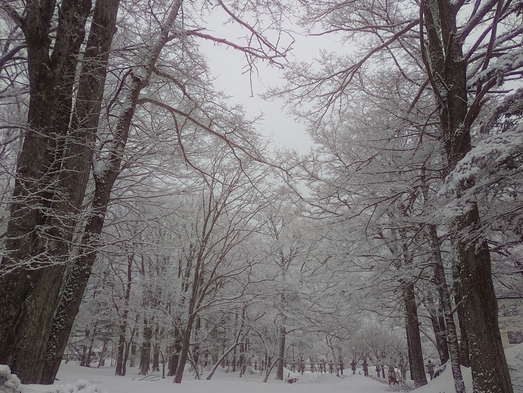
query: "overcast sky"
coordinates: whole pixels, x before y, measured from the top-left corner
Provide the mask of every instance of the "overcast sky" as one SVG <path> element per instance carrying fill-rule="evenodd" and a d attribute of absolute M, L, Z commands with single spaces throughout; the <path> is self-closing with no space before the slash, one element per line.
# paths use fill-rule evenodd
<path fill-rule="evenodd" d="M 250 76 L 245 71 L 246 59 L 241 53 L 223 45 L 218 45 L 207 42 L 201 42 L 202 52 L 208 57 L 210 70 L 216 78 L 215 86 L 230 96 L 232 104 L 240 104 L 244 106 L 249 117 L 253 118 L 263 112 L 264 117 L 259 126 L 263 133 L 271 137 L 276 147 L 285 147 L 296 150 L 301 153 L 307 152 L 312 145 L 311 140 L 304 130 L 304 126 L 294 121 L 292 117 L 284 112 L 282 100 L 267 102 L 260 98 L 267 88 L 282 85 L 283 70 L 274 67 L 270 67 L 265 63 L 258 63 L 259 73 L 252 78 L 253 95 L 251 95 Z M 310 60 L 318 53 L 317 39 L 302 37 L 296 37 L 297 41 L 293 46 L 292 56 Z M 241 31 L 235 34 L 227 27 L 218 24 L 214 31 L 208 32 L 222 38 L 226 36 L 230 40 L 242 36 Z"/>

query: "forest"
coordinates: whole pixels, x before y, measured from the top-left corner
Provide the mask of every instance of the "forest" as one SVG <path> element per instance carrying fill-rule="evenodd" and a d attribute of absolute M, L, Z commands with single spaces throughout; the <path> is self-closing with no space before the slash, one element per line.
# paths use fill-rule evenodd
<path fill-rule="evenodd" d="M 426 362 L 451 368 L 456 393 L 466 392 L 460 366 L 470 367 L 475 393 L 514 393 L 503 348 L 518 339 L 523 329 L 523 48 L 523 1 L 513 0 L 0 0 L 0 363 L 8 366 L 25 383 L 53 384 L 62 361 L 79 360 L 85 367 L 114 366 L 116 375 L 125 375 L 128 367 L 138 367 L 142 376 L 157 371 L 181 384 L 185 368 L 209 367 L 209 380 L 218 367 L 244 372 L 250 366 L 272 378 L 284 380 L 284 367 L 300 372 L 332 364 L 335 373 L 350 372 L 352 364 L 395 367 L 417 387 L 427 385 Z M 231 104 L 230 92 L 217 90 L 205 47 L 219 47 L 221 58 L 242 59 L 243 77 L 256 78 L 261 67 L 276 69 L 284 83 L 269 83 L 263 98 L 283 100 L 288 116 L 303 124 L 314 145 L 306 153 L 275 147 L 242 105 Z M 296 42 L 316 37 L 336 42 L 336 51 L 326 47 L 313 59 L 302 59 L 292 51 Z"/>

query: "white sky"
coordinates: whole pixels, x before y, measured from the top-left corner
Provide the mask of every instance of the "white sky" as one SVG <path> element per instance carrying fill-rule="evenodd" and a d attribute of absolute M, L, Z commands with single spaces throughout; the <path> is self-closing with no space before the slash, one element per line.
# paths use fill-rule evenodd
<path fill-rule="evenodd" d="M 216 77 L 215 86 L 231 97 L 231 103 L 244 105 L 250 119 L 262 113 L 264 117 L 260 124 L 260 129 L 266 135 L 271 137 L 276 147 L 285 147 L 303 153 L 307 152 L 312 145 L 312 141 L 306 133 L 303 125 L 298 123 L 289 115 L 284 112 L 283 101 L 279 100 L 268 102 L 261 99 L 260 95 L 264 93 L 267 88 L 277 86 L 282 83 L 283 71 L 275 67 L 270 67 L 265 63 L 258 62 L 258 75 L 253 75 L 252 84 L 254 96 L 251 95 L 250 76 L 245 72 L 246 61 L 243 55 L 231 48 L 206 42 L 200 42 L 202 52 L 208 57 L 208 63 L 212 73 Z M 291 56 L 304 60 L 311 60 L 319 53 L 320 39 L 309 37 L 296 37 Z M 221 38 L 225 37 L 234 42 L 242 42 L 236 38 L 245 34 L 238 30 L 234 32 L 229 25 L 224 26 L 213 20 L 216 31 L 209 31 L 209 33 Z"/>
<path fill-rule="evenodd" d="M 240 55 L 222 47 L 214 47 L 209 49 L 208 55 L 210 59 L 209 64 L 213 74 L 217 78 L 215 84 L 218 89 L 222 90 L 231 97 L 231 103 L 240 104 L 245 107 L 248 117 L 252 118 L 263 112 L 263 117 L 258 128 L 266 135 L 272 138 L 276 147 L 285 147 L 296 150 L 302 153 L 308 151 L 312 143 L 305 131 L 304 126 L 294 121 L 292 117 L 284 112 L 282 100 L 276 100 L 269 102 L 260 98 L 267 88 L 282 83 L 279 77 L 281 70 L 271 69 L 264 64 L 259 65 L 259 75 L 253 75 L 252 79 L 254 96 L 251 95 L 250 77 L 248 73 L 244 73 L 245 59 Z"/>

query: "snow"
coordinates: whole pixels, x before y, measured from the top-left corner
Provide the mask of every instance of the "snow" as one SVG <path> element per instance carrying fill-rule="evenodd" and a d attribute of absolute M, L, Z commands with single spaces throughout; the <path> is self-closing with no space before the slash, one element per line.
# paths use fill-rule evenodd
<path fill-rule="evenodd" d="M 438 193 L 439 197 L 460 189 L 462 183 L 476 178 L 479 175 L 483 173 L 487 177 L 495 167 L 502 165 L 509 157 L 516 157 L 520 154 L 523 143 L 523 126 L 520 126 L 514 131 L 493 135 L 478 142 L 476 146 L 469 151 L 463 159 L 458 162 L 454 170 L 448 176 L 443 187 Z"/>
<path fill-rule="evenodd" d="M 385 381 L 363 376 L 361 370 L 357 370 L 355 375 L 348 369 L 341 378 L 331 374 L 322 374 L 306 372 L 302 375 L 286 371 L 286 377 L 298 377 L 298 382 L 291 384 L 274 380 L 274 371 L 267 383 L 263 383 L 263 377 L 257 372 L 239 377 L 238 373 L 227 373 L 223 370 L 218 370 L 210 381 L 204 380 L 208 372 L 204 371 L 202 380 L 196 380 L 191 372 L 187 371 L 182 384 L 174 385 L 171 377 L 164 379 L 157 372 L 144 377 L 137 374 L 138 368 L 129 368 L 126 377 L 118 377 L 114 375 L 114 368 L 109 367 L 97 368 L 85 368 L 71 362 L 67 364 L 62 364 L 55 385 L 21 385 L 17 377 L 11 374 L 6 366 L 0 365 L 0 393 L 133 393 L 172 393 L 174 389 L 178 393 L 295 393 L 381 393 L 389 391 L 399 391 L 399 388 L 389 387 Z M 523 392 L 523 343 L 505 350 L 515 392 Z M 427 385 L 413 391 L 413 393 L 451 393 L 455 391 L 450 369 L 448 366 L 445 371 Z M 463 373 L 468 393 L 472 391 L 472 383 L 469 369 L 463 368 Z"/>

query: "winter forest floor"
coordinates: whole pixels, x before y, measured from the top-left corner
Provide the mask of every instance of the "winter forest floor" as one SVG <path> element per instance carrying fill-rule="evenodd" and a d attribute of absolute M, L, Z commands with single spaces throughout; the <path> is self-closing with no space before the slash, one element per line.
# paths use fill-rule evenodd
<path fill-rule="evenodd" d="M 99 368 L 90 368 L 80 367 L 74 362 L 62 365 L 57 377 L 58 381 L 53 386 L 33 385 L 20 385 L 17 390 L 23 393 L 92 393 L 96 392 L 119 393 L 171 393 L 175 391 L 179 393 L 289 393 L 293 392 L 306 393 L 381 393 L 385 391 L 397 391 L 401 389 L 389 387 L 384 380 L 363 377 L 358 369 L 355 376 L 350 371 L 340 378 L 330 374 L 289 374 L 298 378 L 298 383 L 290 384 L 274 380 L 272 374 L 267 383 L 263 383 L 263 377 L 258 374 L 247 374 L 240 378 L 237 373 L 227 373 L 223 371 L 217 371 L 210 382 L 205 380 L 206 372 L 202 376 L 202 380 L 195 380 L 193 374 L 188 370 L 181 385 L 174 385 L 171 377 L 162 379 L 160 374 L 154 373 L 145 377 L 138 375 L 138 368 L 129 368 L 126 377 L 118 377 L 114 375 L 114 368 L 109 367 Z M 515 393 L 523 393 L 523 343 L 508 349 L 506 352 Z M 447 369 L 444 373 L 427 385 L 411 392 L 416 393 L 453 393 L 454 389 L 450 370 Z M 472 391 L 470 371 L 463 368 L 468 393 Z M 4 391 L 0 385 L 0 392 Z"/>

